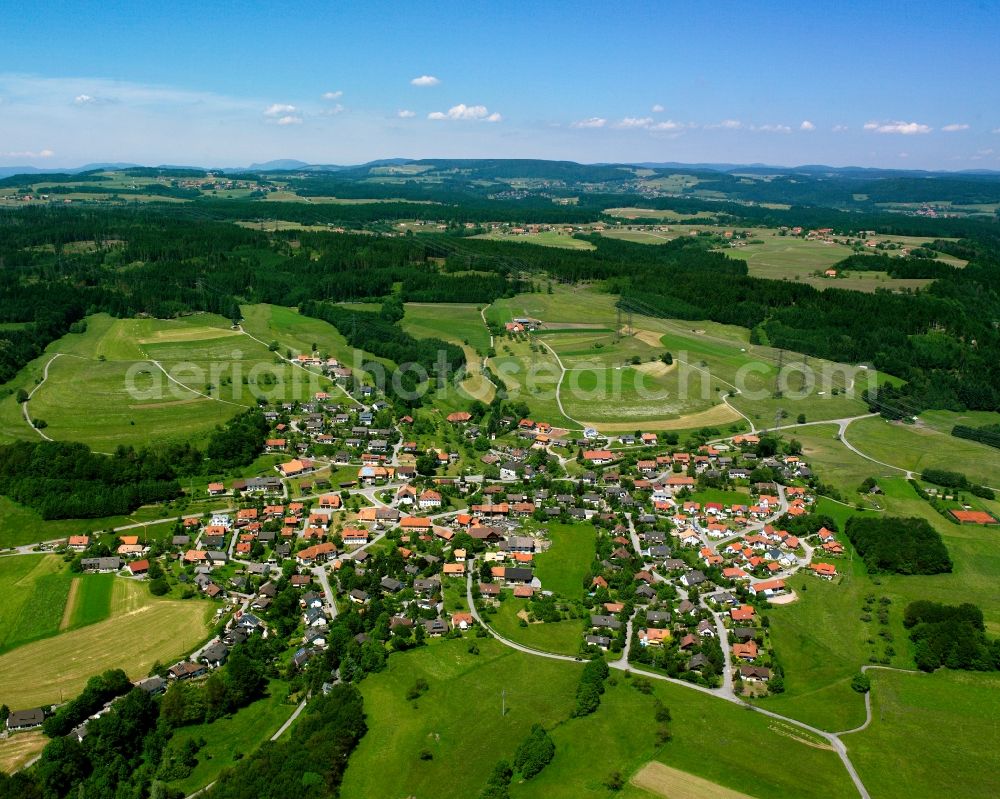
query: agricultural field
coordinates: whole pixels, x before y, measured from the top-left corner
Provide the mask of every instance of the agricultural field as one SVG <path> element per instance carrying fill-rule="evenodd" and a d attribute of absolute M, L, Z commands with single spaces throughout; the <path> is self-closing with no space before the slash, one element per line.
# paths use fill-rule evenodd
<path fill-rule="evenodd" d="M 287 683 L 280 680 L 270 680 L 267 695 L 230 716 L 222 717 L 210 723 L 183 727 L 175 732 L 168 746 L 169 750 L 177 750 L 188 741 L 202 739 L 206 742 L 196 755 L 198 762 L 188 777 L 168 784 L 188 796 L 216 779 L 223 769 L 235 766 L 238 761 L 271 737 L 292 714 L 294 706 L 287 703 Z"/>
<path fill-rule="evenodd" d="M 66 566 L 60 558 L 50 555 L 8 556 L 0 560 L 0 585 L 3 589 L 3 601 L 0 605 L 0 652 L 6 652 L 24 644 L 55 634 L 59 631 L 67 598 L 70 592 L 71 579 Z"/>
<path fill-rule="evenodd" d="M 485 355 L 490 347 L 490 334 L 480 315 L 479 306 L 468 304 L 449 303 L 445 304 L 423 303 L 408 303 L 404 305 L 405 313 L 401 326 L 414 337 L 421 338 L 437 337 L 448 341 L 473 347 L 478 354 Z"/>
<path fill-rule="evenodd" d="M 110 606 L 110 618 L 26 644 L 0 655 L 0 684 L 3 694 L 0 701 L 11 707 L 26 707 L 55 702 L 78 693 L 90 676 L 111 668 L 123 668 L 131 679 L 145 677 L 156 661 L 165 662 L 183 655 L 205 639 L 209 631 L 208 620 L 215 606 L 207 601 L 158 599 L 151 596 L 144 582 L 117 579 L 114 584 Z M 49 623 L 61 624 L 65 595 L 58 613 L 48 613 Z M 23 678 L 28 674 L 32 675 L 31 681 Z M 70 581 L 66 578 L 67 595 Z"/>
<path fill-rule="evenodd" d="M 710 211 L 701 211 L 686 213 L 680 213 L 676 211 L 665 209 L 649 209 L 633 207 L 622 207 L 605 209 L 604 213 L 610 216 L 626 219 L 658 219 L 674 221 L 685 219 L 696 219 L 715 220 L 715 215 Z M 687 186 L 694 185 L 698 180 L 692 178 L 693 183 L 686 184 Z"/>
<path fill-rule="evenodd" d="M 191 364 L 208 372 L 208 362 L 196 363 L 198 357 L 211 357 L 227 368 L 240 361 L 233 360 L 234 351 L 249 352 L 247 338 L 228 328 L 230 323 L 214 315 L 198 314 L 175 320 L 133 319 L 117 320 L 103 314 L 89 317 L 86 333 L 65 335 L 9 383 L 8 387 L 35 391 L 28 405 L 32 418 L 45 420 L 47 426 L 42 432 L 53 439 L 80 441 L 99 451 L 109 451 L 119 444 L 142 446 L 161 441 L 186 440 L 210 430 L 250 404 L 201 396 L 208 384 L 203 379 L 199 384 L 182 365 Z M 13 398 L 6 398 L 0 408 L 0 418 L 15 430 L 8 437 L 38 438 L 38 432 L 30 430 Z M 171 381 L 148 360 L 159 359 L 167 371 L 176 370 L 176 382 Z M 46 364 L 49 376 L 42 381 Z"/>
<path fill-rule="evenodd" d="M 543 347 L 521 340 L 497 340 L 497 356 L 488 360 L 489 367 L 504 383 L 511 399 L 522 400 L 528 404 L 533 415 L 557 427 L 576 429 L 581 427 L 562 414 L 556 401 L 556 393 L 561 377 L 561 370 L 555 356 Z"/>
<path fill-rule="evenodd" d="M 191 502 L 185 498 L 179 498 L 177 502 L 139 507 L 130 517 L 120 516 L 91 519 L 71 519 L 45 520 L 34 510 L 15 503 L 6 497 L 0 495 L 0 549 L 25 545 L 41 541 L 64 539 L 69 535 L 105 530 L 128 524 L 178 516 L 183 512 L 198 512 L 207 503 L 197 501 Z M 151 523 L 146 531 L 152 539 L 160 531 Z M 199 480 L 196 485 L 199 492 L 203 490 L 203 481 Z M 220 507 L 220 502 L 216 500 L 211 504 L 214 509 Z"/>
<path fill-rule="evenodd" d="M 991 799 L 1000 793 L 1000 739 L 994 703 L 986 699 L 1000 692 L 1000 677 L 995 673 L 954 672 L 944 670 L 931 674 L 910 674 L 882 671 L 869 671 L 872 684 L 872 723 L 866 730 L 843 737 L 853 761 L 872 796 L 881 799 L 935 799 L 942 796 L 960 795 L 965 799 Z M 914 753 L 904 759 L 901 753 Z"/>
<path fill-rule="evenodd" d="M 831 424 L 811 424 L 781 431 L 783 439 L 797 441 L 802 445 L 803 455 L 809 463 L 815 466 L 823 482 L 840 492 L 844 501 L 853 506 L 859 500 L 871 507 L 881 507 L 879 496 L 863 496 L 856 491 L 863 481 L 869 477 L 880 478 L 898 476 L 899 471 L 873 462 L 852 451 L 838 439 L 839 426 Z"/>
<path fill-rule="evenodd" d="M 995 487 L 1000 487 L 1000 449 L 977 442 L 958 438 L 920 421 L 914 424 L 888 422 L 879 417 L 855 421 L 847 428 L 846 435 L 849 441 L 868 456 L 908 471 L 919 473 L 926 468 L 937 468 L 965 473 L 970 480 Z"/>
<path fill-rule="evenodd" d="M 850 677 L 874 657 L 888 656 L 890 666 L 913 669 L 911 644 L 902 623 L 902 611 L 908 603 L 922 598 L 949 604 L 970 601 L 982 607 L 989 636 L 1000 634 L 1000 606 L 993 587 L 1000 570 L 1000 559 L 995 546 L 995 530 L 951 523 L 919 498 L 903 477 L 890 477 L 879 480 L 885 493 L 878 499 L 887 515 L 924 518 L 941 534 L 954 565 L 954 572 L 936 575 L 869 575 L 844 535 L 839 536 L 848 553 L 835 562 L 841 576 L 830 584 L 804 574 L 794 577 L 792 586 L 800 598 L 793 604 L 769 607 L 770 633 L 774 649 L 785 670 L 786 693 L 761 700 L 763 706 L 831 731 L 853 728 L 863 721 L 862 699 L 849 688 Z M 875 596 L 875 608 L 881 607 L 881 597 L 888 598 L 889 625 L 862 620 L 864 598 Z M 842 530 L 845 519 L 858 511 L 822 498 L 816 511 L 833 516 Z M 822 463 L 814 457 L 813 464 L 824 474 Z M 892 636 L 884 640 L 883 631 Z"/>
<path fill-rule="evenodd" d="M 584 579 L 590 570 L 594 557 L 596 546 L 596 533 L 592 524 L 567 524 L 551 523 L 546 525 L 550 547 L 535 556 L 535 574 L 541 582 L 544 590 L 552 591 L 570 599 L 579 598 L 584 588 Z"/>
<path fill-rule="evenodd" d="M 485 313 L 498 324 L 523 315 L 542 320 L 543 326 L 531 341 L 500 338 L 497 343 L 498 356 L 490 361 L 511 392 L 528 402 L 533 414 L 560 425 L 554 389 L 561 373 L 555 355 L 567 372 L 560 385 L 560 396 L 567 415 L 586 424 L 608 431 L 633 430 L 639 425 L 650 429 L 686 429 L 742 423 L 741 414 L 758 427 L 773 426 L 777 417 L 785 424 L 804 414 L 808 422 L 862 415 L 868 408 L 859 398 L 861 389 L 886 378 L 877 373 L 750 344 L 748 330 L 707 322 L 682 322 L 635 315 L 626 335 L 616 336 L 615 298 L 590 289 L 569 290 L 558 286 L 553 293 L 526 294 L 494 302 Z M 520 375 L 531 368 L 541 373 L 527 395 Z M 664 352 L 671 352 L 675 363 L 669 367 L 658 360 Z M 723 397 L 739 389 L 726 408 Z"/>
<path fill-rule="evenodd" d="M 63 620 L 60 630 L 75 629 L 104 620 L 111 615 L 113 597 L 119 578 L 112 574 L 96 574 L 74 577 L 63 616 Z"/>

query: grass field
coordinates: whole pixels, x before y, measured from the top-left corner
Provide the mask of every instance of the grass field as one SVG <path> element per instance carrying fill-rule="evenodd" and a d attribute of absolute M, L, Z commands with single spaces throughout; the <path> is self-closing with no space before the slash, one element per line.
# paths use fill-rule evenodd
<path fill-rule="evenodd" d="M 506 600 L 500 603 L 498 613 L 484 616 L 484 620 L 502 636 L 522 645 L 535 649 L 569 655 L 575 655 L 579 653 L 583 638 L 584 625 L 580 619 L 569 619 L 556 622 L 538 623 L 530 623 L 525 627 L 520 624 L 521 618 L 517 615 L 522 611 L 527 611 L 529 601 L 508 596 Z"/>
<path fill-rule="evenodd" d="M 613 771 L 619 771 L 627 781 L 651 761 L 694 775 L 713 784 L 765 799 L 857 796 L 836 755 L 807 733 L 687 689 L 659 681 L 653 681 L 653 694 L 671 710 L 673 740 L 658 747 L 652 697 L 638 692 L 621 675 L 613 674 L 615 685 L 609 685 L 596 714 L 564 722 L 551 733 L 556 746 L 556 756 L 546 769 L 530 782 L 512 786 L 512 799 L 570 799 L 615 796 L 602 784 Z M 656 796 L 629 785 L 617 795 L 632 798 Z M 709 793 L 698 799 L 714 799 L 718 795 Z M 669 798 L 683 795 L 669 792 Z"/>
<path fill-rule="evenodd" d="M 361 354 L 348 344 L 345 338 L 329 323 L 299 314 L 297 310 L 275 305 L 260 304 L 240 306 L 244 317 L 242 325 L 247 332 L 265 342 L 277 341 L 282 349 L 290 349 L 293 354 L 312 353 L 314 344 L 321 352 L 337 359 L 347 368 L 355 369 L 357 365 L 356 353 Z M 391 362 L 363 352 L 364 360 L 371 360 L 391 366 Z"/>
<path fill-rule="evenodd" d="M 808 421 L 849 417 L 868 410 L 858 397 L 867 384 L 884 378 L 876 374 L 749 343 L 749 330 L 707 322 L 684 322 L 634 315 L 631 335 L 616 337 L 615 297 L 585 286 L 570 289 L 559 286 L 551 293 L 526 294 L 496 301 L 485 311 L 488 318 L 499 323 L 521 315 L 541 319 L 544 325 L 537 338 L 556 352 L 567 371 L 559 394 L 568 415 L 606 430 L 633 429 L 639 423 L 651 429 L 684 429 L 740 423 L 739 414 L 721 404 L 724 393 L 740 390 L 730 403 L 761 427 L 773 425 L 777 415 L 793 420 L 803 413 Z M 513 393 L 526 400 L 536 416 L 558 418 L 553 395 L 560 371 L 553 355 L 543 347 L 501 338 L 497 344 L 498 356 L 490 362 Z M 668 350 L 676 363 L 670 370 L 655 360 Z M 622 366 L 634 356 L 643 360 L 642 366 Z M 531 368 L 535 371 L 530 381 L 524 379 Z M 589 328 L 579 326 L 584 319 Z"/>
<path fill-rule="evenodd" d="M 976 442 L 954 437 L 927 424 L 919 423 L 911 425 L 888 422 L 876 417 L 853 422 L 846 430 L 847 437 L 859 450 L 876 459 L 904 469 L 919 472 L 929 467 L 962 472 L 973 481 L 1000 488 L 1000 449 Z"/>
<path fill-rule="evenodd" d="M 550 548 L 536 555 L 535 560 L 535 572 L 542 584 L 543 589 L 552 591 L 572 599 L 578 599 L 584 589 L 583 581 L 590 569 L 594 556 L 596 544 L 596 530 L 591 524 L 563 524 L 553 523 L 546 526 L 551 544 Z"/>
<path fill-rule="evenodd" d="M 70 587 L 70 579 L 67 568 L 60 558 L 46 555 L 9 557 L 0 559 L 0 584 L 3 590 L 3 601 L 0 605 L 0 652 L 8 651 L 23 644 L 58 633 Z"/>
<path fill-rule="evenodd" d="M 110 616 L 114 591 L 119 578 L 112 574 L 95 574 L 74 578 L 78 586 L 72 602 L 67 603 L 67 629 L 74 629 L 102 621 Z"/>
<path fill-rule="evenodd" d="M 27 366 L 7 386 L 32 390 L 41 378 L 43 366 L 49 364 L 48 380 L 40 386 L 28 405 L 32 416 L 47 421 L 46 434 L 52 438 L 82 441 L 99 450 L 111 450 L 119 443 L 141 445 L 163 440 L 184 440 L 209 430 L 242 409 L 240 405 L 215 402 L 169 382 L 152 365 L 139 366 L 148 356 L 145 347 L 185 346 L 213 341 L 215 353 L 231 352 L 243 338 L 229 328 L 229 322 L 215 315 L 199 314 L 174 320 L 138 319 L 115 319 L 103 314 L 88 317 L 86 333 L 66 335 L 49 346 L 43 356 Z M 0 406 L 0 418 L 18 431 L 7 436 L 37 440 L 38 436 L 18 415 L 19 409 L 11 399 Z M 183 361 L 194 360 L 187 351 L 175 362 L 164 363 L 168 369 Z M 161 391 L 150 390 L 159 383 Z"/>
<path fill-rule="evenodd" d="M 469 399 L 478 399 L 485 403 L 490 402 L 495 394 L 494 387 L 481 372 L 481 365 L 490 348 L 490 334 L 480 315 L 478 306 L 466 304 L 407 303 L 405 307 L 405 316 L 401 323 L 404 330 L 417 338 L 437 338 L 461 346 L 465 352 L 466 375 L 461 384 L 463 396 L 448 396 L 455 394 L 450 387 L 439 393 L 445 395 L 436 397 L 435 405 L 446 413 L 463 408 Z"/>
<path fill-rule="evenodd" d="M 580 719 L 569 719 L 580 667 L 516 653 L 489 639 L 475 639 L 481 654 L 468 654 L 469 639 L 438 642 L 390 659 L 389 668 L 361 682 L 369 729 L 349 763 L 342 788 L 342 796 L 412 797 L 418 799 L 477 796 L 496 761 L 510 758 L 534 722 L 549 728 L 556 746 L 556 757 L 533 781 L 511 785 L 513 799 L 569 799 L 612 796 L 602 783 L 616 769 L 628 779 L 652 759 L 711 782 L 758 797 L 848 797 L 857 796 L 836 755 L 803 733 L 725 702 L 655 680 L 652 691 L 672 710 L 673 741 L 657 747 L 651 697 L 636 692 L 623 676 L 614 672 L 597 713 Z M 416 703 L 404 700 L 405 693 L 418 677 L 426 679 L 430 688 Z M 620 795 L 635 799 L 651 795 L 629 785 Z M 504 691 L 507 714 L 501 717 L 501 692 Z M 391 752 L 396 768 L 382 767 Z M 461 752 L 461 767 L 455 768 L 456 752 Z M 432 758 L 419 758 L 424 749 Z"/>
<path fill-rule="evenodd" d="M 883 653 L 886 647 L 866 643 L 870 637 L 879 642 L 880 625 L 874 620 L 865 624 L 860 618 L 865 597 L 869 594 L 880 596 L 886 593 L 873 584 L 859 558 L 852 560 L 841 558 L 836 563 L 841 578 L 830 583 L 803 573 L 791 579 L 791 584 L 799 598 L 795 603 L 768 608 L 772 646 L 785 671 L 785 692 L 760 701 L 763 707 L 805 721 L 823 729 L 835 731 L 853 728 L 864 721 L 864 705 L 861 697 L 849 687 L 851 678 L 867 662 L 871 652 Z M 896 604 L 890 607 L 890 630 L 894 638 L 893 645 L 897 653 L 891 664 L 902 667 L 910 665 L 909 648 L 901 622 L 902 609 Z"/>
<path fill-rule="evenodd" d="M 122 579 L 115 582 L 111 600 L 111 618 L 77 629 L 25 644 L 0 656 L 0 701 L 12 707 L 26 707 L 60 701 L 76 694 L 90 676 L 110 668 L 123 668 L 132 679 L 146 676 L 155 661 L 165 662 L 178 657 L 196 646 L 208 633 L 207 620 L 215 605 L 199 600 L 164 600 L 152 598 L 146 584 Z M 63 611 L 61 606 L 54 623 L 57 627 Z"/>
<path fill-rule="evenodd" d="M 571 713 L 580 667 L 515 652 L 488 638 L 440 641 L 390 659 L 388 668 L 361 683 L 369 729 L 349 761 L 340 795 L 347 797 L 412 797 L 416 799 L 466 799 L 477 795 L 498 759 L 511 756 L 534 722 L 551 728 Z M 426 680 L 430 689 L 416 702 L 406 701 L 405 694 L 418 677 Z M 475 656 L 467 651 L 471 640 L 475 640 L 481 654 Z M 429 751 L 433 759 L 421 760 L 421 750 Z M 502 701 L 506 704 L 506 715 L 501 715 Z M 391 755 L 393 767 L 385 767 Z"/>
<path fill-rule="evenodd" d="M 556 401 L 556 390 L 561 374 L 558 364 L 552 354 L 538 345 L 533 346 L 527 342 L 503 340 L 497 343 L 497 356 L 488 360 L 490 368 L 504 383 L 512 399 L 524 400 L 535 418 L 546 421 L 555 426 L 576 429 L 580 427 L 562 414 Z"/>
<path fill-rule="evenodd" d="M 991 799 L 1000 793 L 1000 736 L 994 699 L 1000 692 L 1000 674 L 939 671 L 933 674 L 909 674 L 875 671 L 869 672 L 872 682 L 872 725 L 864 731 L 844 737 L 853 761 L 872 796 L 881 799 L 933 799 L 944 796 L 960 796 L 964 799 Z"/>
<path fill-rule="evenodd" d="M 401 324 L 404 330 L 419 338 L 436 337 L 461 344 L 466 343 L 471 346 L 481 355 L 485 355 L 489 347 L 490 335 L 480 315 L 478 306 L 467 304 L 406 303 L 404 319 Z"/>
<path fill-rule="evenodd" d="M 175 732 L 168 747 L 175 751 L 188 740 L 204 739 L 207 744 L 197 752 L 198 763 L 187 778 L 168 784 L 173 788 L 188 795 L 214 781 L 224 768 L 236 766 L 239 760 L 256 750 L 262 743 L 270 738 L 290 716 L 295 708 L 284 701 L 287 693 L 287 683 L 273 679 L 268 685 L 268 695 L 240 710 L 236 714 L 218 719 L 211 723 L 184 727 Z"/>
<path fill-rule="evenodd" d="M 885 494 L 878 498 L 887 515 L 924 518 L 941 534 L 954 565 L 954 572 L 930 576 L 868 575 L 860 559 L 847 557 L 836 561 L 841 578 L 829 584 L 801 574 L 791 581 L 799 596 L 797 603 L 769 608 L 771 642 L 785 670 L 786 693 L 762 700 L 765 707 L 832 731 L 853 728 L 864 719 L 860 699 L 849 687 L 850 677 L 873 657 L 886 656 L 891 645 L 890 665 L 903 668 L 914 667 L 908 633 L 902 626 L 902 611 L 908 603 L 922 598 L 949 604 L 972 602 L 982 607 L 989 635 L 1000 634 L 1000 601 L 994 589 L 1000 569 L 995 530 L 950 523 L 918 497 L 904 477 L 890 477 L 879 480 Z M 864 598 L 869 595 L 889 598 L 889 624 L 885 627 L 876 622 L 861 619 Z M 857 511 L 823 498 L 817 509 L 834 517 L 840 526 Z M 818 456 L 811 460 L 822 476 L 833 473 Z M 851 553 L 850 543 L 841 535 L 842 542 Z M 882 639 L 883 630 L 892 638 Z"/>
<path fill-rule="evenodd" d="M 831 424 L 818 424 L 782 431 L 782 437 L 787 440 L 796 440 L 802 444 L 804 456 L 809 463 L 818 465 L 822 481 L 840 491 L 845 501 L 852 504 L 864 498 L 856 490 L 867 477 L 883 478 L 900 475 L 898 471 L 875 463 L 862 457 L 849 449 L 836 438 L 839 428 Z"/>

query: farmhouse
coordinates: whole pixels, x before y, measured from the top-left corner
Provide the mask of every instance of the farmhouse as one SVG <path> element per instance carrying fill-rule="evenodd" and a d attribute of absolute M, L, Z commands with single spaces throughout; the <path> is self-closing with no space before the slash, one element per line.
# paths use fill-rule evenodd
<path fill-rule="evenodd" d="M 44 721 L 45 717 L 44 711 L 40 708 L 34 708 L 26 710 L 12 711 L 7 719 L 6 726 L 8 730 L 13 731 L 30 729 L 41 726 Z"/>

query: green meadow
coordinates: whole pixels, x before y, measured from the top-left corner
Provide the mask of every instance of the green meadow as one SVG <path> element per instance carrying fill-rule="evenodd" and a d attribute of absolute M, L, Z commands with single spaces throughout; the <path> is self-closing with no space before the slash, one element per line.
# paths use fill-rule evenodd
<path fill-rule="evenodd" d="M 535 574 L 541 582 L 544 590 L 549 590 L 571 599 L 577 599 L 584 589 L 584 579 L 589 572 L 594 558 L 596 546 L 596 529 L 590 524 L 568 524 L 553 523 L 545 525 L 551 545 L 545 551 L 535 554 Z"/>
<path fill-rule="evenodd" d="M 467 638 L 438 642 L 390 659 L 388 669 L 361 682 L 369 730 L 350 761 L 341 790 L 342 796 L 432 797 L 476 797 L 497 760 L 511 758 L 533 723 L 541 723 L 551 734 L 556 746 L 556 757 L 534 780 L 512 784 L 511 797 L 608 797 L 614 795 L 602 784 L 613 771 L 620 771 L 626 779 L 652 759 L 759 797 L 848 797 L 857 795 L 837 756 L 821 742 L 797 729 L 682 687 L 652 680 L 651 695 L 636 691 L 622 673 L 612 672 L 598 712 L 580 719 L 570 719 L 581 668 L 576 664 L 554 661 L 514 652 L 491 640 Z M 657 698 L 671 710 L 673 740 L 658 745 L 652 699 Z M 405 694 L 418 678 L 426 679 L 429 689 L 416 701 L 405 700 Z M 399 767 L 388 769 L 380 766 L 390 751 Z M 647 797 L 643 792 L 628 786 L 622 796 Z M 461 751 L 461 768 L 455 768 L 455 752 Z M 479 654 L 467 651 L 474 642 Z"/>
<path fill-rule="evenodd" d="M 1000 793 L 1000 733 L 994 700 L 1000 690 L 1000 675 L 993 673 L 952 672 L 944 670 L 929 674 L 916 673 L 908 674 L 876 670 L 869 672 L 872 684 L 872 723 L 866 730 L 843 737 L 854 763 L 872 796 L 881 799 L 936 799 L 943 796 L 960 796 L 964 799 L 991 799 Z"/>
<path fill-rule="evenodd" d="M 567 619 L 555 622 L 532 622 L 523 627 L 521 614 L 528 615 L 529 600 L 515 598 L 509 593 L 504 601 L 500 602 L 497 614 L 483 614 L 484 621 L 504 638 L 534 649 L 568 655 L 577 655 L 583 642 L 584 622 L 579 619 Z"/>
<path fill-rule="evenodd" d="M 907 424 L 886 421 L 879 417 L 853 421 L 846 431 L 848 440 L 861 451 L 873 458 L 918 473 L 927 468 L 936 468 L 965 473 L 973 482 L 1000 487 L 1000 449 L 977 442 L 950 436 L 950 429 L 943 431 L 925 423 Z"/>
<path fill-rule="evenodd" d="M 70 588 L 71 579 L 64 563 L 58 557 L 47 555 L 13 556 L 0 559 L 0 584 L 3 590 L 4 601 L 0 607 L 0 652 L 6 652 L 18 646 L 56 634 L 59 629 Z"/>

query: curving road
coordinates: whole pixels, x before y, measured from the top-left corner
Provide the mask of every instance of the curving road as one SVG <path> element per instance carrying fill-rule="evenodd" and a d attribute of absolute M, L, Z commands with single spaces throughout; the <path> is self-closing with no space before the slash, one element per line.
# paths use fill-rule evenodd
<path fill-rule="evenodd" d="M 625 671 L 651 679 L 661 680 L 723 700 L 799 728 L 827 741 L 834 752 L 838 755 L 862 799 L 872 799 L 869 794 L 847 753 L 847 747 L 839 738 L 840 733 L 830 733 L 795 719 L 746 703 L 731 692 L 727 693 L 663 675 L 630 666 L 626 660 L 620 659 L 608 663 L 609 668 Z M 529 655 L 567 662 L 579 663 L 584 661 L 575 657 L 548 652 L 525 646 L 502 636 L 486 623 L 480 615 L 474 601 L 472 590 L 474 560 L 470 559 L 467 563 L 467 589 L 466 598 L 473 618 L 497 641 L 510 648 Z"/>

